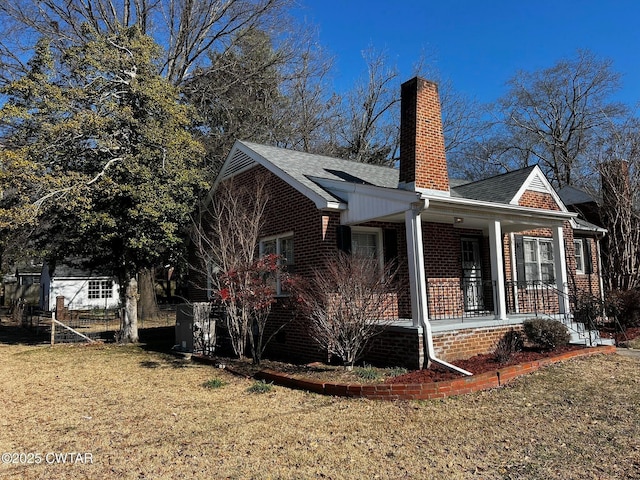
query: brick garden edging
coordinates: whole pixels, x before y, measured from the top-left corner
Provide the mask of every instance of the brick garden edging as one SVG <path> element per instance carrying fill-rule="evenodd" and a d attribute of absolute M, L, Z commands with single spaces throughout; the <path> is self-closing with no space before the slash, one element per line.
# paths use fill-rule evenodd
<path fill-rule="evenodd" d="M 289 375 L 269 370 L 263 370 L 257 373 L 255 377 L 278 385 L 326 395 L 349 397 L 356 397 L 381 400 L 423 400 L 436 399 L 499 387 L 520 376 L 534 372 L 545 366 L 573 358 L 601 354 L 610 354 L 616 352 L 616 346 L 601 346 L 566 352 L 559 355 L 521 364 L 505 367 L 496 371 L 487 372 L 473 376 L 438 382 L 414 384 L 340 384 L 318 381 L 297 379 Z"/>

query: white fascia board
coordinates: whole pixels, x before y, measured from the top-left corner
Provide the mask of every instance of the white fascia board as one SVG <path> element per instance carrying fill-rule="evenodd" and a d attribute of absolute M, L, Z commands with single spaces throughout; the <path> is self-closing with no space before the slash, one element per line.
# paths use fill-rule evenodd
<path fill-rule="evenodd" d="M 448 198 L 436 197 L 427 197 L 430 203 L 430 209 L 434 211 L 441 211 L 441 210 L 458 213 L 465 213 L 479 215 L 488 218 L 492 218 L 503 215 L 517 216 L 521 218 L 535 218 L 560 221 L 569 220 L 579 215 L 565 210 L 564 211 L 546 210 L 509 204 L 504 204 L 453 197 Z"/>
<path fill-rule="evenodd" d="M 522 185 L 510 202 L 513 205 L 518 205 L 519 201 L 526 190 L 530 189 L 530 186 L 534 178 L 539 178 L 543 183 L 547 191 L 544 193 L 549 193 L 563 212 L 568 212 L 567 208 L 558 195 L 538 165 L 535 165 L 525 182 Z"/>
<path fill-rule="evenodd" d="M 316 192 L 309 188 L 262 156 L 237 139 L 213 185 L 211 192 L 214 192 L 221 181 L 224 175 L 225 170 L 238 150 L 250 157 L 254 163 L 234 173 L 230 178 L 248 170 L 258 164 L 262 166 L 279 178 L 283 180 L 312 201 L 319 210 L 342 210 L 346 209 L 346 205 L 342 202 L 329 200 L 323 197 Z"/>
<path fill-rule="evenodd" d="M 421 200 L 421 196 L 415 192 L 363 184 L 359 184 L 337 180 L 313 177 L 313 181 L 336 196 L 346 198 L 348 208 L 341 213 L 341 223 L 347 225 L 362 223 L 405 212 L 414 204 Z"/>

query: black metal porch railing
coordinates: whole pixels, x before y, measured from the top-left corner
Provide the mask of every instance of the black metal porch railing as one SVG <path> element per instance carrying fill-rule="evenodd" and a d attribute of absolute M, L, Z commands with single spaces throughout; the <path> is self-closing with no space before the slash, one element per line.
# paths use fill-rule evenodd
<path fill-rule="evenodd" d="M 490 315 L 495 313 L 496 297 L 495 282 L 486 280 L 452 279 L 429 279 L 427 283 L 427 296 L 429 307 L 429 318 L 436 320 L 445 319 L 463 319 Z M 505 285 L 505 299 L 507 314 L 559 315 L 559 295 L 567 295 L 558 290 L 556 285 L 538 281 L 523 281 L 519 282 L 507 281 Z"/>
<path fill-rule="evenodd" d="M 506 302 L 507 314 L 514 314 L 555 315 L 559 314 L 559 295 L 566 295 L 566 293 L 560 292 L 555 284 L 549 284 L 542 281 L 509 281 L 505 283 Z"/>
<path fill-rule="evenodd" d="M 429 318 L 436 320 L 447 319 L 460 319 L 477 317 L 489 315 L 494 312 L 494 282 L 490 281 L 463 279 L 428 279 L 427 284 L 427 297 L 429 308 Z"/>

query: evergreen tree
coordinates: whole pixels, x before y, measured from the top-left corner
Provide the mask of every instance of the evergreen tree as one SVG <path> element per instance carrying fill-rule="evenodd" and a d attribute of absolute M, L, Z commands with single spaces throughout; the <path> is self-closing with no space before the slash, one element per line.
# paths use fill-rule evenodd
<path fill-rule="evenodd" d="M 180 102 L 178 90 L 158 73 L 159 47 L 136 27 L 124 28 L 109 36 L 97 33 L 84 26 L 88 40 L 83 44 L 70 48 L 56 63 L 45 39 L 39 42 L 28 73 L 10 84 L 1 92 L 9 98 L 0 111 L 0 122 L 3 148 L 0 152 L 0 188 L 3 194 L 0 206 L 0 224 L 9 238 L 24 238 L 25 229 L 30 229 L 30 240 L 49 258 L 82 258 L 86 264 L 109 267 L 120 283 L 123 305 L 125 291 L 137 272 L 176 255 L 183 243 L 183 231 L 200 194 L 207 187 L 202 174 L 203 148 L 188 131 L 192 110 Z M 129 311 L 123 322 L 122 337 L 124 341 L 137 341 L 136 313 Z"/>

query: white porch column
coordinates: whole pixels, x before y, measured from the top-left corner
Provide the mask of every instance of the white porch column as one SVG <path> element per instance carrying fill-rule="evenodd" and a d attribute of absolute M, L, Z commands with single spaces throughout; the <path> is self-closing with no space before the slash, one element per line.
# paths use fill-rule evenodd
<path fill-rule="evenodd" d="M 421 212 L 423 207 L 422 204 L 412 204 L 412 209 L 405 211 L 405 224 L 408 258 L 412 316 L 414 326 L 421 326 L 423 321 L 428 323 L 428 309 L 424 260 L 422 233 Z"/>
<path fill-rule="evenodd" d="M 570 314 L 568 292 L 568 284 L 566 262 L 566 254 L 564 242 L 563 226 L 557 226 L 553 228 L 553 248 L 555 261 L 554 263 L 555 267 L 556 287 L 558 291 L 559 309 L 559 314 Z"/>
<path fill-rule="evenodd" d="M 503 320 L 507 320 L 506 297 L 504 270 L 503 245 L 501 226 L 500 220 L 492 220 L 489 224 L 489 243 L 491 262 L 491 274 L 494 287 L 495 313 L 496 319 Z"/>

